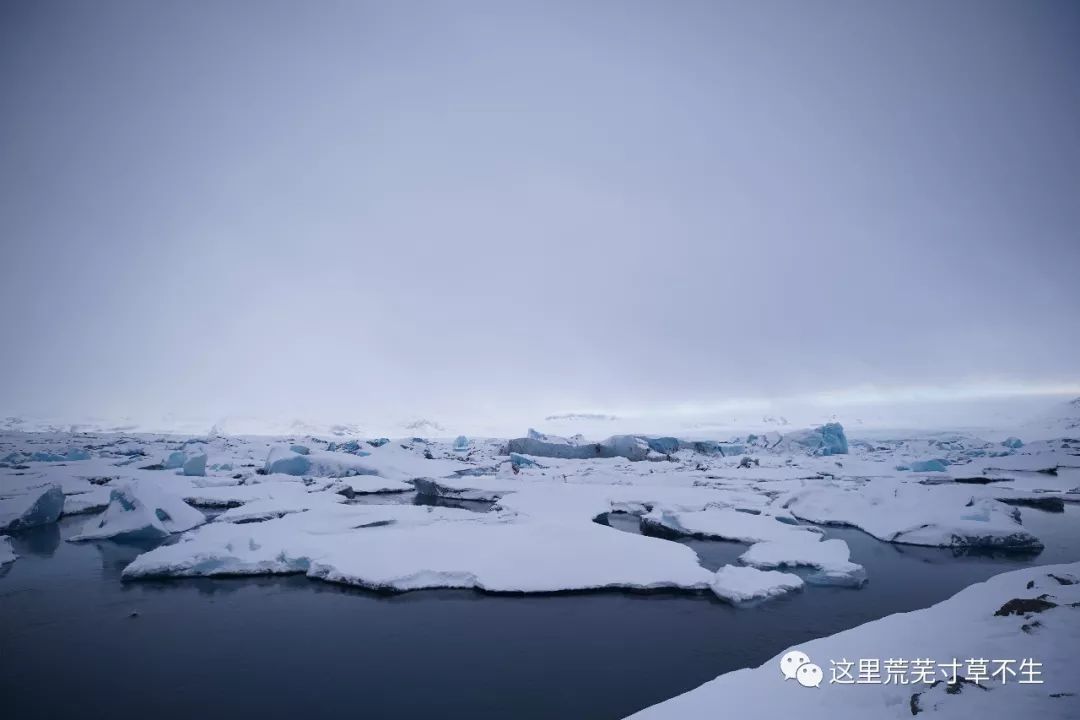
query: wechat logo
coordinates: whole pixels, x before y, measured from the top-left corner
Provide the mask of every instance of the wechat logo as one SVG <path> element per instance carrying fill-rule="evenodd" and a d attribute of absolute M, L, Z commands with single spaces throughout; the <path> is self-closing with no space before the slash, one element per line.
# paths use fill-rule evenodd
<path fill-rule="evenodd" d="M 819 687 L 823 677 L 823 672 L 819 665 L 813 664 L 807 654 L 798 650 L 793 650 L 785 654 L 780 661 L 780 668 L 785 681 L 794 679 L 804 687 Z"/>

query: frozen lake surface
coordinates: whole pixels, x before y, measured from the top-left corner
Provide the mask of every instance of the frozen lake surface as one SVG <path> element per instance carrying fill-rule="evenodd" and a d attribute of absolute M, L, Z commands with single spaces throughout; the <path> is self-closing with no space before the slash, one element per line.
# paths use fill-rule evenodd
<path fill-rule="evenodd" d="M 12 541 L 19 558 L 0 581 L 0 687 L 7 716 L 21 719 L 66 717 L 167 718 L 265 716 L 430 718 L 434 717 L 615 719 L 688 690 L 729 671 L 758 665 L 793 644 L 834 633 L 889 614 L 926 607 L 995 574 L 1028 565 L 1080 561 L 1080 507 L 1069 503 L 1062 514 L 1022 508 L 1024 527 L 1036 533 L 1047 547 L 1037 554 L 1008 554 L 887 544 L 853 528 L 827 528 L 827 535 L 847 541 L 854 561 L 865 566 L 871 581 L 861 589 L 815 586 L 756 607 L 735 609 L 707 593 L 634 593 L 614 591 L 528 596 L 484 594 L 469 590 L 428 590 L 392 595 L 315 582 L 303 576 L 122 582 L 121 570 L 148 546 L 101 541 L 78 544 L 63 541 L 80 531 L 83 517 L 14 534 Z M 684 540 L 710 569 L 731 562 L 749 546 L 723 541 Z M 611 526 L 637 532 L 637 517 L 613 514 Z"/>

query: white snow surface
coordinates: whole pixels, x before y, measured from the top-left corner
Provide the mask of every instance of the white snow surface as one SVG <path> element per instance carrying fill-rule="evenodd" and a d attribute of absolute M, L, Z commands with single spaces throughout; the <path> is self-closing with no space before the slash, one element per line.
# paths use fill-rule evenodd
<path fill-rule="evenodd" d="M 711 589 L 718 597 L 733 603 L 743 603 L 776 597 L 804 587 L 804 582 L 798 575 L 772 570 L 761 570 L 747 566 L 725 565 L 717 571 L 710 585 Z"/>
<path fill-rule="evenodd" d="M 833 720 L 861 720 L 872 718 L 903 720 L 911 718 L 914 693 L 920 717 L 947 720 L 993 717 L 1068 719 L 1080 717 L 1080 674 L 1076 670 L 1076 650 L 1080 645 L 1080 584 L 1063 585 L 1050 575 L 1071 579 L 1080 577 L 1080 563 L 1035 567 L 1005 573 L 962 590 L 958 594 L 927 609 L 889 616 L 831 636 L 806 642 L 782 651 L 759 667 L 727 673 L 695 689 L 630 716 L 635 720 L 710 720 L 725 716 L 726 708 L 736 708 L 741 720 L 773 720 L 777 718 L 817 718 Z M 968 659 L 1033 659 L 1041 663 L 1039 683 L 1020 684 L 1021 676 L 981 681 L 982 688 L 962 684 L 958 693 L 946 693 L 946 684 L 830 683 L 832 661 L 865 659 L 926 658 L 939 664 L 959 660 L 963 676 Z M 780 671 L 780 660 L 792 649 L 803 652 L 825 672 L 820 687 L 802 687 L 795 679 L 785 680 Z M 1057 606 L 1034 615 L 994 615 L 1009 600 L 1045 596 Z M 937 679 L 944 679 L 941 667 L 934 669 Z M 1036 620 L 1041 624 L 1032 631 L 1030 624 Z"/>

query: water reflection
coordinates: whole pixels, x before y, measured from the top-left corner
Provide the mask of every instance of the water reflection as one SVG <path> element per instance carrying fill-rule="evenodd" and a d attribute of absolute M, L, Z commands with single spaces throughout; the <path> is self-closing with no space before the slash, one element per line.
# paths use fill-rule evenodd
<path fill-rule="evenodd" d="M 17 555 L 22 556 L 34 556 L 46 558 L 54 555 L 61 542 L 61 536 L 59 524 L 54 523 L 22 530 L 10 536 L 12 545 Z"/>

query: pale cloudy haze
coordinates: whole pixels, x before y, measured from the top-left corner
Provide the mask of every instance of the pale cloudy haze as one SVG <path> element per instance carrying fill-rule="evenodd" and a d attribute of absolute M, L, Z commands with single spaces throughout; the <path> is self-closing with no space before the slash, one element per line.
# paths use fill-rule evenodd
<path fill-rule="evenodd" d="M 521 432 L 520 423 L 567 411 L 610 413 L 660 425 L 662 418 L 711 418 L 792 408 L 1047 399 L 1080 394 L 1080 7 L 1069 2 L 753 3 L 715 2 L 93 3 L 0 2 L 0 313 L 0 414 L 57 417 L 293 417 L 383 425 L 417 417 L 437 418 L 444 426 Z"/>

